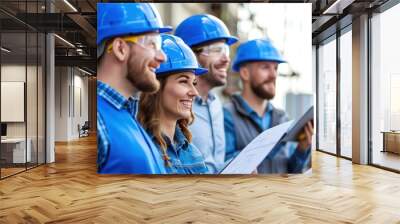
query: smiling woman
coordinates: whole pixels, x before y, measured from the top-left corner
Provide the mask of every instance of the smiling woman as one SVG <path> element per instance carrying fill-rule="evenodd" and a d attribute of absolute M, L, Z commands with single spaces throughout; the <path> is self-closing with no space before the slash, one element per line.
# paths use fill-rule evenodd
<path fill-rule="evenodd" d="M 198 95 L 197 89 L 193 88 L 197 83 L 197 80 L 192 72 L 185 72 L 181 73 L 173 74 L 163 79 L 163 84 L 165 85 L 163 89 L 163 93 L 164 93 L 161 97 L 161 105 L 165 110 L 160 112 L 161 120 L 165 120 L 169 118 L 177 119 L 186 118 L 190 118 L 190 120 L 193 120 L 192 105 L 193 97 Z"/>
<path fill-rule="evenodd" d="M 161 67 L 156 71 L 157 77 L 160 83 L 160 90 L 155 93 L 142 93 L 140 100 L 138 116 L 139 121 L 152 137 L 162 154 L 167 173 L 172 174 L 199 174 L 208 173 L 208 170 L 204 163 L 204 159 L 201 153 L 195 146 L 190 143 L 192 136 L 188 128 L 189 125 L 193 120 L 192 104 L 194 97 L 198 95 L 195 85 L 197 84 L 196 75 L 204 74 L 208 70 L 199 68 L 195 55 L 187 45 L 178 37 L 171 35 L 162 35 L 162 49 L 168 57 L 167 61 L 159 66 Z"/>

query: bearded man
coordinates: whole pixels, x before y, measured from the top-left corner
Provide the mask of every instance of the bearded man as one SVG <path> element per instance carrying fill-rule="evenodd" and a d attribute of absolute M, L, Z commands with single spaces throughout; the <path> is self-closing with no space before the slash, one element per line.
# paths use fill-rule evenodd
<path fill-rule="evenodd" d="M 97 80 L 97 114 L 98 172 L 102 174 L 166 174 L 161 154 L 141 125 L 137 121 L 135 117 L 137 110 L 137 95 L 140 91 L 149 92 L 157 91 L 160 85 L 155 76 L 155 71 L 166 58 L 161 48 L 161 40 L 160 33 L 171 31 L 171 27 L 164 27 L 158 12 L 154 6 L 148 3 L 98 3 L 98 21 L 97 45 L 98 69 Z"/>
<path fill-rule="evenodd" d="M 284 61 L 276 48 L 272 45 L 270 41 L 262 39 L 255 39 L 241 44 L 238 48 L 232 67 L 234 71 L 239 72 L 243 87 L 242 91 L 233 95 L 230 102 L 224 105 L 224 122 L 226 145 L 226 161 L 230 160 L 237 154 L 260 133 L 267 129 L 288 121 L 288 117 L 284 111 L 274 107 L 270 101 L 275 95 L 275 91 L 278 65 Z M 272 150 L 275 152 L 269 154 L 257 168 L 257 172 L 262 174 L 271 173 L 300 173 L 309 167 L 312 135 L 313 127 L 309 122 L 304 128 L 305 137 L 298 142 L 292 142 L 280 145 L 278 150 Z"/>
<path fill-rule="evenodd" d="M 221 20 L 214 16 L 207 14 L 199 14 L 188 17 L 176 27 L 175 35 L 180 37 L 193 51 L 196 55 L 198 61 L 201 66 L 208 69 L 208 73 L 198 77 L 197 91 L 199 92 L 199 96 L 195 97 L 193 104 L 193 110 L 195 117 L 194 121 L 190 127 L 193 136 L 192 142 L 202 153 L 207 167 L 210 172 L 216 174 L 225 166 L 225 139 L 223 113 L 222 104 L 219 98 L 212 90 L 216 87 L 222 86 L 226 84 L 230 60 L 229 56 L 230 46 L 238 41 L 237 37 L 231 35 L 227 27 Z"/>

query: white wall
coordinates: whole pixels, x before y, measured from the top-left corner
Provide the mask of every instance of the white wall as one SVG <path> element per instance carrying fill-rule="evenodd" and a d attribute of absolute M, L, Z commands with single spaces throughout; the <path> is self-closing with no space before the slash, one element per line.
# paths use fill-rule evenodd
<path fill-rule="evenodd" d="M 3 108 L 1 111 L 1 122 L 24 122 L 25 118 L 24 117 L 25 85 L 25 82 L 9 82 L 1 81 L 1 108 Z"/>
<path fill-rule="evenodd" d="M 69 84 L 68 67 L 55 67 L 55 87 L 56 85 L 55 92 L 55 141 L 66 141 L 68 138 L 68 132 L 67 117 L 69 116 L 68 111 L 68 106 L 69 108 L 68 102 L 69 98 L 68 93 Z"/>
<path fill-rule="evenodd" d="M 84 74 L 75 68 L 67 67 L 56 67 L 56 82 L 55 105 L 55 112 L 56 126 L 55 141 L 69 141 L 78 138 L 78 124 L 83 125 L 88 119 L 88 78 L 81 75 Z"/>
<path fill-rule="evenodd" d="M 74 96 L 72 96 L 74 100 L 74 106 L 72 115 L 73 119 L 71 121 L 71 125 L 72 129 L 71 130 L 71 134 L 74 138 L 78 138 L 79 133 L 77 128 L 78 124 L 83 125 L 85 121 L 88 121 L 88 78 L 80 75 L 83 74 L 78 71 L 79 72 L 77 75 L 77 70 L 75 70 L 74 81 L 73 86 L 74 84 L 74 93 L 73 91 Z"/>

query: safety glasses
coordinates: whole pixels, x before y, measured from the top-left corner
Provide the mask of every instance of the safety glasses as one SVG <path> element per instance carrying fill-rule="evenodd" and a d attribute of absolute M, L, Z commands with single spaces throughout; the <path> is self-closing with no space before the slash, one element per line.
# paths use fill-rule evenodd
<path fill-rule="evenodd" d="M 121 37 L 124 41 L 138 44 L 145 48 L 152 49 L 158 51 L 162 50 L 161 49 L 162 40 L 160 35 L 156 34 L 158 35 L 145 35 L 133 36 L 129 36 Z M 110 53 L 112 49 L 112 44 L 110 43 L 107 48 L 107 52 Z"/>
<path fill-rule="evenodd" d="M 229 57 L 230 51 L 229 46 L 225 43 L 216 43 L 194 50 L 201 53 L 199 54 L 202 54 L 206 56 L 220 56 L 224 54 L 225 55 L 228 57 Z"/>

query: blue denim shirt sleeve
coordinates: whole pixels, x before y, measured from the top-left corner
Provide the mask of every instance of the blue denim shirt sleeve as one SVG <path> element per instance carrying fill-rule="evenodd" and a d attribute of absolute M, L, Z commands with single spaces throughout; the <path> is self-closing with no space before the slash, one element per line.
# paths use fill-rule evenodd
<path fill-rule="evenodd" d="M 187 146 L 179 146 L 175 150 L 173 145 L 168 145 L 167 152 L 170 159 L 171 166 L 166 166 L 167 174 L 208 174 L 210 173 L 205 163 L 202 155 L 200 151 L 193 145 L 189 143 Z"/>
<path fill-rule="evenodd" d="M 188 148 L 187 150 L 192 153 L 190 153 L 192 158 L 188 159 L 186 159 L 190 156 L 186 156 L 186 158 L 183 158 L 183 163 L 186 167 L 186 173 L 191 174 L 212 174 L 206 165 L 204 161 L 204 160 L 203 156 L 198 148 L 194 145 L 190 143 L 188 144 Z"/>
<path fill-rule="evenodd" d="M 171 166 L 166 166 L 166 170 L 168 174 L 206 174 L 210 173 L 205 163 L 204 158 L 202 154 L 198 148 L 194 145 L 188 142 L 186 138 L 178 126 L 176 129 L 174 138 L 177 144 L 172 144 L 168 137 L 164 136 L 164 138 L 167 144 L 167 152 Z M 161 152 L 161 147 L 158 145 L 156 145 L 159 149 Z"/>
<path fill-rule="evenodd" d="M 99 170 L 102 166 L 103 166 L 106 161 L 108 153 L 109 147 L 109 143 L 107 131 L 104 122 L 100 113 L 97 113 L 97 145 L 98 153 L 97 164 Z"/>
<path fill-rule="evenodd" d="M 302 173 L 305 168 L 307 167 L 310 160 L 311 147 L 310 147 L 306 150 L 303 152 L 297 149 L 297 144 L 292 143 L 290 146 L 294 152 L 290 158 L 289 157 L 288 166 L 288 173 Z"/>
<path fill-rule="evenodd" d="M 225 161 L 228 161 L 234 157 L 236 153 L 236 142 L 235 129 L 234 125 L 233 118 L 230 112 L 224 108 L 223 110 L 224 118 L 224 123 L 225 139 L 226 143 L 225 150 Z"/>

